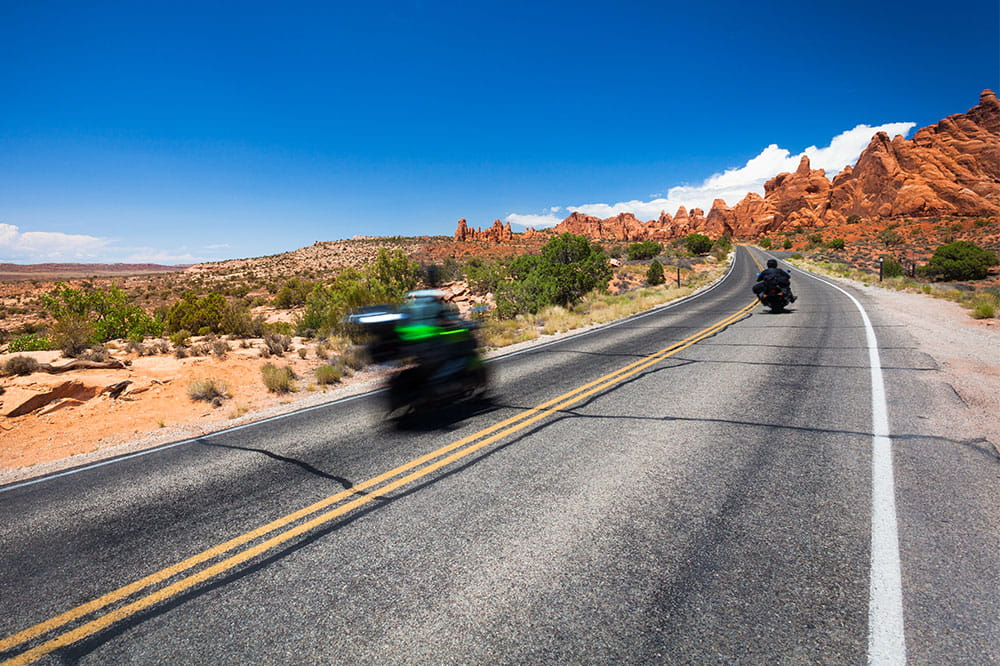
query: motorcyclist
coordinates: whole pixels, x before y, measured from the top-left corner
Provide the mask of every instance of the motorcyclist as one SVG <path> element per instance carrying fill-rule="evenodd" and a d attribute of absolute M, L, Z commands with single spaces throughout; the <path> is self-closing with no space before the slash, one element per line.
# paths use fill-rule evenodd
<path fill-rule="evenodd" d="M 396 327 L 396 333 L 427 375 L 431 375 L 447 362 L 463 358 L 476 350 L 477 343 L 470 331 L 476 324 L 460 319 L 454 307 L 449 307 L 443 300 L 444 293 L 437 290 L 419 290 L 408 293 L 401 310 L 405 317 Z"/>
<path fill-rule="evenodd" d="M 756 279 L 756 283 L 753 287 L 753 291 L 759 299 L 767 287 L 771 285 L 777 285 L 785 294 L 790 302 L 795 302 L 796 298 L 792 292 L 790 285 L 790 271 L 779 269 L 776 260 L 772 258 L 767 260 L 765 269 L 758 273 Z"/>

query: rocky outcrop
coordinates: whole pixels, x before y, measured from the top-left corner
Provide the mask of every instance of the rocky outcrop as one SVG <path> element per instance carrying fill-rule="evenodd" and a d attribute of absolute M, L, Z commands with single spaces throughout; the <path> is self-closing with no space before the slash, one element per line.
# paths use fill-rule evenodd
<path fill-rule="evenodd" d="M 94 397 L 98 392 L 98 388 L 86 386 L 81 381 L 73 380 L 59 384 L 40 393 L 34 393 L 23 399 L 10 401 L 4 405 L 3 416 L 14 418 L 27 414 L 44 407 L 57 400 L 70 398 L 82 402 Z"/>
<path fill-rule="evenodd" d="M 991 216 L 1000 214 L 1000 103 L 992 90 L 983 90 L 978 106 L 920 130 L 909 140 L 878 133 L 853 166 L 848 166 L 830 182 L 823 169 L 812 169 L 808 157 L 803 156 L 795 172 L 779 174 L 765 183 L 763 197 L 753 192 L 731 208 L 723 200 L 717 199 L 706 217 L 701 209 L 679 208 L 673 218 L 664 211 L 657 220 L 642 222 L 629 212 L 605 219 L 574 212 L 553 229 L 558 233 L 568 232 L 592 238 L 625 241 L 657 240 L 668 241 L 697 232 L 716 238 L 726 233 L 738 238 L 754 238 L 779 231 L 841 224 L 851 215 L 869 218 L 956 216 Z M 454 238 L 463 240 L 471 233 L 475 239 L 491 239 L 498 234 L 499 220 L 485 232 L 470 232 L 462 219 Z"/>
<path fill-rule="evenodd" d="M 920 129 L 910 141 L 898 136 L 892 139 L 882 132 L 876 135 L 852 169 L 846 169 L 834 179 L 830 201 L 831 219 L 857 214 L 863 217 L 889 217 L 904 216 L 923 217 L 943 215 L 972 216 L 988 216 L 1000 213 L 1000 103 L 992 90 L 984 90 L 980 97 L 980 104 L 966 113 L 950 116 L 934 125 Z"/>
<path fill-rule="evenodd" d="M 509 222 L 505 224 L 501 223 L 498 219 L 494 221 L 493 225 L 484 230 L 478 228 L 474 230 L 468 226 L 465 217 L 459 220 L 454 237 L 455 241 L 486 241 L 498 243 L 509 242 L 513 240 L 513 234 Z"/>

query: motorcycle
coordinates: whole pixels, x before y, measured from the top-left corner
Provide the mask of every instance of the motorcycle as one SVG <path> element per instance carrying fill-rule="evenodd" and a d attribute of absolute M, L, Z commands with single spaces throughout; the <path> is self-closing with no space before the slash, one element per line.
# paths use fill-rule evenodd
<path fill-rule="evenodd" d="M 763 304 L 770 308 L 772 313 L 780 313 L 791 302 L 784 288 L 777 285 L 768 285 L 758 297 Z"/>
<path fill-rule="evenodd" d="M 374 363 L 394 362 L 401 367 L 389 378 L 386 394 L 388 415 L 403 418 L 416 413 L 436 410 L 453 404 L 482 398 L 488 389 L 488 373 L 480 353 L 475 331 L 480 326 L 477 322 L 460 319 L 444 307 L 440 292 L 433 290 L 422 290 L 408 293 L 402 307 L 382 306 L 369 307 L 350 316 L 347 321 L 358 325 L 369 335 L 368 352 Z"/>

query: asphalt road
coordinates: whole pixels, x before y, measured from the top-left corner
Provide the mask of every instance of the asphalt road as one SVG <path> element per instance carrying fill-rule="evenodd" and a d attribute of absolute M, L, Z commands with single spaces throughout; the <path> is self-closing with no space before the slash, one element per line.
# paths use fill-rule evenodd
<path fill-rule="evenodd" d="M 869 644 L 887 624 L 871 584 L 873 550 L 873 433 L 872 369 L 863 317 L 847 293 L 800 273 L 792 278 L 799 299 L 785 315 L 747 307 L 756 266 L 741 248 L 726 280 L 696 298 L 658 312 L 493 361 L 493 400 L 477 409 L 455 409 L 422 426 L 400 430 L 381 421 L 378 396 L 366 396 L 184 443 L 153 453 L 0 492 L 0 657 L 55 663 L 462 663 L 853 663 L 902 657 Z M 1000 663 L 1000 461 L 985 443 L 953 441 L 921 424 L 929 410 L 962 409 L 958 399 L 892 318 L 867 308 L 878 342 L 887 402 L 897 532 L 890 541 L 900 561 L 904 654 L 913 663 Z"/>

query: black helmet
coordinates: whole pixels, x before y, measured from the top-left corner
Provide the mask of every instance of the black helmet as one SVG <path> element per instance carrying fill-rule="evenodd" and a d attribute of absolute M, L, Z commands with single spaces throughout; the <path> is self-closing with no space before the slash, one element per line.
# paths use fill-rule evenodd
<path fill-rule="evenodd" d="M 774 259 L 768 259 L 765 265 L 769 268 L 776 268 L 777 266 L 777 261 Z"/>

